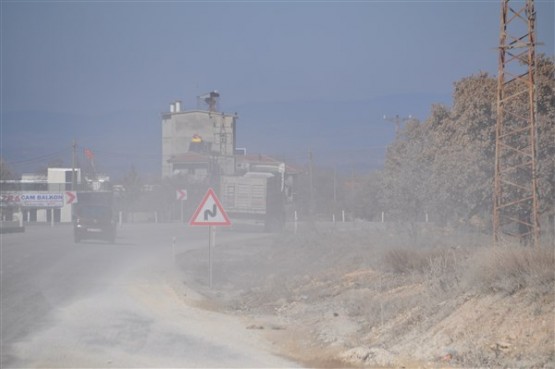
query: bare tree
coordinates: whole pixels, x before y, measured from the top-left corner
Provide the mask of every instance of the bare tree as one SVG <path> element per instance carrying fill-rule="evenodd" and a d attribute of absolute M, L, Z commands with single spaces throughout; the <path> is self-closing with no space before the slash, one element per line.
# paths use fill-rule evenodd
<path fill-rule="evenodd" d="M 8 180 L 13 179 L 14 175 L 11 169 L 8 165 L 3 158 L 0 157 L 0 180 Z"/>

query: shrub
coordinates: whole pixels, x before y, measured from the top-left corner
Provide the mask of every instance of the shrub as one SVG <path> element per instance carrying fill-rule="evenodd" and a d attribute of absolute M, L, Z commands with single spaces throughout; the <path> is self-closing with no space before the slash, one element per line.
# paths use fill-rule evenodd
<path fill-rule="evenodd" d="M 474 256 L 469 281 L 484 292 L 502 292 L 510 295 L 524 288 L 530 288 L 540 293 L 545 293 L 553 290 L 553 285 L 555 281 L 555 251 L 552 247 L 546 248 L 497 247 L 484 249 L 480 251 Z"/>
<path fill-rule="evenodd" d="M 422 273 L 428 273 L 433 269 L 435 270 L 437 265 L 442 264 L 442 269 L 446 268 L 448 269 L 453 267 L 454 258 L 450 257 L 451 250 L 446 248 L 422 249 L 406 249 L 396 248 L 385 252 L 382 259 L 384 268 L 390 271 L 402 274 L 415 272 Z"/>

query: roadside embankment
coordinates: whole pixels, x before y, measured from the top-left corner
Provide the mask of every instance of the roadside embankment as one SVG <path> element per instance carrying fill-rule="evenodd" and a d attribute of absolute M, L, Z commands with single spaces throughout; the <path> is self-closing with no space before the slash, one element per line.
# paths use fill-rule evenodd
<path fill-rule="evenodd" d="M 213 289 L 207 288 L 207 269 L 206 252 L 195 250 L 177 256 L 187 284 L 207 298 L 206 306 L 248 318 L 245 328 L 264 330 L 271 341 L 281 348 L 282 354 L 312 367 L 438 367 L 504 367 L 555 368 L 555 255 L 553 247 L 536 249 L 516 247 L 493 248 L 478 236 L 464 237 L 460 234 L 428 229 L 416 236 L 393 229 L 315 230 L 275 235 L 262 235 L 247 242 L 220 244 L 213 251 Z"/>

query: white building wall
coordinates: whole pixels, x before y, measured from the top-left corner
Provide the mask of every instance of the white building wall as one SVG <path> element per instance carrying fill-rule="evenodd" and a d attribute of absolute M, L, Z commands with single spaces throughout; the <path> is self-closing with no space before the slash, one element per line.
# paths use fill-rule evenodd
<path fill-rule="evenodd" d="M 72 168 L 48 168 L 48 172 L 47 181 L 49 185 L 49 190 L 52 192 L 58 192 L 63 193 L 71 190 L 71 174 L 73 170 Z M 64 205 L 61 209 L 60 214 L 60 223 L 68 223 L 72 221 L 72 206 L 64 203 Z M 76 184 L 81 183 L 81 173 L 79 168 L 76 168 L 75 171 L 76 180 Z M 43 219 L 46 221 L 46 211 Z M 37 221 L 39 221 L 38 218 L 38 213 L 37 216 Z"/>
<path fill-rule="evenodd" d="M 67 223 L 72 222 L 72 206 L 70 203 L 69 205 L 64 203 L 64 205 L 61 210 L 60 218 L 60 222 L 63 223 Z"/>
<path fill-rule="evenodd" d="M 73 170 L 72 168 L 48 168 L 47 181 L 49 185 L 49 191 L 63 191 L 71 189 L 71 174 Z M 81 173 L 79 168 L 75 168 L 76 183 L 81 183 Z M 66 184 L 66 186 L 60 186 L 60 184 Z"/>
<path fill-rule="evenodd" d="M 47 222 L 47 212 L 51 210 L 47 209 L 37 209 L 37 222 Z"/>

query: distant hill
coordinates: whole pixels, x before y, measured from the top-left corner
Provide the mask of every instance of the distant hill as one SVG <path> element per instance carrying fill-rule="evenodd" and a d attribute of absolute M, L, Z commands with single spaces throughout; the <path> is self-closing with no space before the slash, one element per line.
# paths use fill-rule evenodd
<path fill-rule="evenodd" d="M 413 116 L 421 120 L 426 118 L 433 103 L 450 104 L 450 96 L 429 94 L 411 94 L 390 96 L 364 100 L 348 99 L 341 101 L 301 101 L 260 103 L 256 102 L 223 108 L 226 113 L 238 112 L 239 117 L 237 128 L 237 147 L 246 147 L 249 153 L 267 153 L 297 164 L 307 163 L 308 150 L 312 150 L 316 165 L 363 170 L 381 167 L 386 147 L 394 139 L 395 129 L 393 124 L 383 120 L 383 115 L 392 116 Z M 97 168 L 117 178 L 134 165 L 141 174 L 156 176 L 160 175 L 161 147 L 161 112 L 145 109 L 133 111 L 121 111 L 102 115 L 86 112 L 75 114 L 38 111 L 12 111 L 2 112 L 2 155 L 17 173 L 32 172 L 54 161 L 71 166 L 71 146 L 74 138 L 78 145 L 79 160 L 84 161 L 83 149 L 88 148 L 94 152 Z"/>

